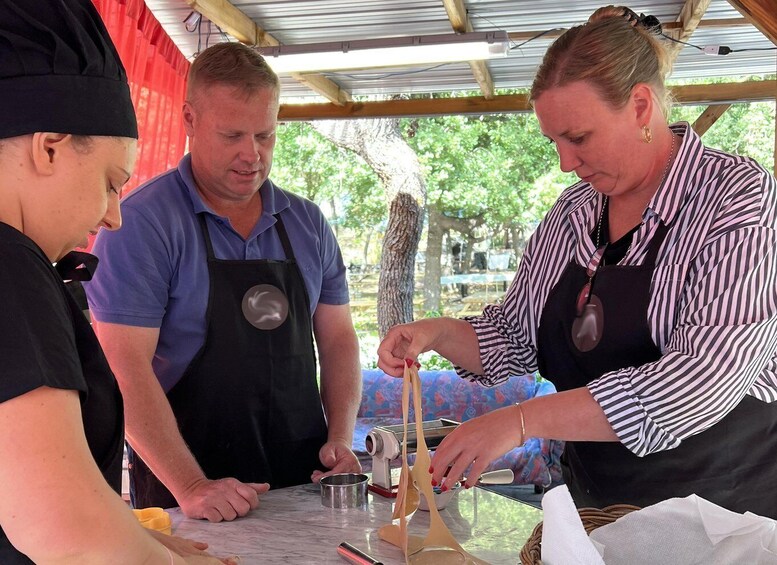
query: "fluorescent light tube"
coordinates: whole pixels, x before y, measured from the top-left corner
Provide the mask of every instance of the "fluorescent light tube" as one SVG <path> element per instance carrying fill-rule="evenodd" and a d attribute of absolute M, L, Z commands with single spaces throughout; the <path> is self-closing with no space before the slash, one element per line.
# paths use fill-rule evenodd
<path fill-rule="evenodd" d="M 509 39 L 506 31 L 474 32 L 463 34 L 450 34 L 347 41 L 312 44 L 302 44 L 257 48 L 276 73 L 280 74 L 405 66 L 410 66 L 487 59 L 506 55 L 509 47 Z"/>

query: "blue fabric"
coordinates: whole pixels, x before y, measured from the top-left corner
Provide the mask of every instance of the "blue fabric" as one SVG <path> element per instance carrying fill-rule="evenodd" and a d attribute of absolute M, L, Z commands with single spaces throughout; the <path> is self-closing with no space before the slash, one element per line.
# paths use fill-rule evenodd
<path fill-rule="evenodd" d="M 130 193 L 122 202 L 123 227 L 114 233 L 102 229 L 92 250 L 101 260 L 94 278 L 85 287 L 93 317 L 98 321 L 141 327 L 160 328 L 159 342 L 153 362 L 155 372 L 165 390 L 169 390 L 179 378 L 205 340 L 205 316 L 209 289 L 205 244 L 195 213 L 206 212 L 206 218 L 216 257 L 222 259 L 285 259 L 284 253 L 274 225 L 276 221 L 272 214 L 280 212 L 307 289 L 313 314 L 318 303 L 337 305 L 349 302 L 345 268 L 336 238 L 320 210 L 313 202 L 281 190 L 268 180 L 260 188 L 263 206 L 262 216 L 246 241 L 232 229 L 227 219 L 216 215 L 201 199 L 193 181 L 190 156 L 186 154 L 176 169 L 168 171 Z"/>
<path fill-rule="evenodd" d="M 421 382 L 423 419 L 427 421 L 439 418 L 447 418 L 463 422 L 499 408 L 540 396 L 557 392 L 551 382 L 538 380 L 535 375 L 515 376 L 495 387 L 488 387 L 460 378 L 452 371 L 419 371 Z M 367 455 L 364 440 L 371 429 L 378 425 L 393 425 L 402 423 L 402 380 L 386 375 L 380 370 L 362 370 L 363 384 L 362 400 L 358 414 L 352 447 L 368 471 L 371 467 L 371 458 Z M 510 468 L 515 472 L 514 484 L 535 484 L 545 486 L 562 482 L 560 467 L 560 458 L 564 442 L 529 438 L 522 447 L 512 450 L 490 464 L 487 470 Z M 414 420 L 412 400 L 410 410 L 410 421 Z"/>

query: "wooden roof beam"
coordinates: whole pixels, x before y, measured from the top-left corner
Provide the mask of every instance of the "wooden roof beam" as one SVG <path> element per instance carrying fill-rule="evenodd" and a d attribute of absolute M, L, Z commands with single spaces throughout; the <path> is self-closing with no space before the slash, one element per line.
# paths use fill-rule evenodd
<path fill-rule="evenodd" d="M 777 44 L 777 10 L 775 10 L 775 5 L 774 0 L 729 0 L 729 3 L 765 35 L 773 43 Z"/>
<path fill-rule="evenodd" d="M 677 21 L 681 27 L 664 31 L 665 34 L 679 41 L 687 42 L 698 26 L 711 1 L 712 0 L 686 0 L 678 16 Z M 680 43 L 673 42 L 668 48 L 670 59 L 670 66 L 672 66 L 684 45 Z"/>
<path fill-rule="evenodd" d="M 339 106 L 333 104 L 281 105 L 279 115 L 280 121 L 308 121 L 322 119 L 340 119 L 475 114 L 527 112 L 531 110 L 526 94 L 496 96 L 490 100 L 483 97 L 422 98 L 368 102 L 352 102 Z M 688 85 L 675 87 L 670 90 L 679 104 L 715 104 L 750 101 L 772 100 L 777 89 L 777 81 L 770 80 L 706 85 Z"/>
<path fill-rule="evenodd" d="M 186 0 L 188 5 L 244 44 L 251 46 L 267 47 L 280 45 L 279 41 L 259 26 L 244 13 L 227 0 Z M 341 106 L 352 100 L 351 94 L 343 90 L 334 82 L 322 75 L 293 73 L 291 76 L 328 100 L 337 106 Z"/>
<path fill-rule="evenodd" d="M 760 101 L 768 101 L 774 98 L 774 94 L 777 89 L 777 80 L 766 80 L 764 81 L 753 81 L 729 83 L 687 85 L 671 87 L 670 91 L 678 103 L 682 105 L 747 102 Z"/>
<path fill-rule="evenodd" d="M 263 47 L 280 45 L 278 41 L 266 32 L 240 10 L 227 0 L 186 0 L 188 5 L 217 25 L 224 31 L 237 39 L 242 43 L 253 46 L 259 46 Z"/>
<path fill-rule="evenodd" d="M 465 33 L 472 32 L 473 28 L 469 19 L 467 13 L 463 0 L 443 0 L 443 3 L 454 31 L 458 33 Z M 468 62 L 472 71 L 473 75 L 479 86 L 484 98 L 489 99 L 494 98 L 494 86 L 492 77 L 485 62 L 481 60 Z"/>

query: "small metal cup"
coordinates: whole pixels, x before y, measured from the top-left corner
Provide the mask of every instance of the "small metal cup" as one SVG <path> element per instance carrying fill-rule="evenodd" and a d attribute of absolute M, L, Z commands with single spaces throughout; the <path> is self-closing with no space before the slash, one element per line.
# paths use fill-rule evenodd
<path fill-rule="evenodd" d="M 347 473 L 331 475 L 323 478 L 320 482 L 322 504 L 327 507 L 334 508 L 354 508 L 364 506 L 367 501 L 367 494 L 368 476 L 364 474 Z"/>

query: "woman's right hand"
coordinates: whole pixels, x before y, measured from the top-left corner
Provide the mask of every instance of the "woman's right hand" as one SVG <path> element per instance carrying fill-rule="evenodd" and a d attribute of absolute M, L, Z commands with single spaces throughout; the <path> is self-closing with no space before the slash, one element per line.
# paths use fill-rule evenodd
<path fill-rule="evenodd" d="M 407 360 L 415 362 L 419 354 L 434 349 L 437 342 L 443 331 L 443 318 L 421 320 L 392 327 L 385 336 L 378 348 L 378 367 L 387 374 L 396 377 L 402 377 Z"/>

